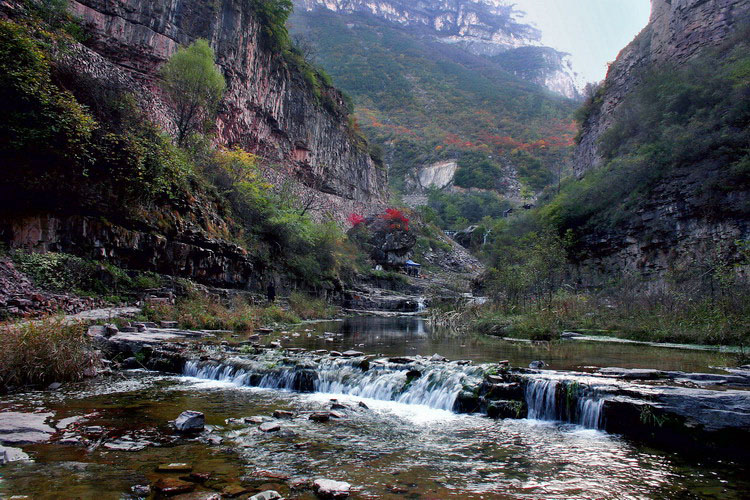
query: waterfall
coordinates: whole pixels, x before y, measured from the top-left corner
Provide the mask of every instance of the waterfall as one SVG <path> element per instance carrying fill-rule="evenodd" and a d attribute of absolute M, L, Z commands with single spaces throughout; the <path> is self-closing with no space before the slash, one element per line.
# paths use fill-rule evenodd
<path fill-rule="evenodd" d="M 529 379 L 525 391 L 525 397 L 528 408 L 528 418 L 532 419 L 549 421 L 556 420 L 578 424 L 584 427 L 596 429 L 601 428 L 601 412 L 604 401 L 593 389 L 579 385 L 576 381 L 567 380 L 545 379 Z"/>
<path fill-rule="evenodd" d="M 556 401 L 558 384 L 560 383 L 556 380 L 530 380 L 526 388 L 526 401 L 528 408 L 528 418 L 538 420 L 556 420 L 558 415 Z"/>
<path fill-rule="evenodd" d="M 425 299 L 424 297 L 419 297 L 417 300 L 417 312 L 423 312 L 426 310 Z"/>
<path fill-rule="evenodd" d="M 367 369 L 363 369 L 361 360 L 333 358 L 320 360 L 314 367 L 302 365 L 275 365 L 272 360 L 253 361 L 236 359 L 226 363 L 188 361 L 185 366 L 184 375 L 198 378 L 223 381 L 238 385 L 303 392 L 315 392 L 346 395 L 418 405 L 424 405 L 437 409 L 452 410 L 458 395 L 466 385 L 476 385 L 481 381 L 482 371 L 476 367 L 447 364 L 417 366 L 388 363 L 371 363 Z"/>

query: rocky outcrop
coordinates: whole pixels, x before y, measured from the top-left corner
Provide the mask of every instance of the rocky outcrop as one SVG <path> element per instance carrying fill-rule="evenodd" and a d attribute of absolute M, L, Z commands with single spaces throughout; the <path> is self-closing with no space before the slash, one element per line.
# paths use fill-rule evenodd
<path fill-rule="evenodd" d="M 261 156 L 278 171 L 314 189 L 334 196 L 333 200 L 352 201 L 364 205 L 382 202 L 386 199 L 387 174 L 369 156 L 366 143 L 357 137 L 350 128 L 345 115 L 346 106 L 340 93 L 331 87 L 322 88 L 327 107 L 298 72 L 287 63 L 281 54 L 264 43 L 263 27 L 247 1 L 235 0 L 209 1 L 205 0 L 153 1 L 129 0 L 114 2 L 103 0 L 71 1 L 73 12 L 83 19 L 90 34 L 85 47 L 79 46 L 67 59 L 74 69 L 104 81 L 116 81 L 124 84 L 139 98 L 152 119 L 168 128 L 172 126 L 165 110 L 165 103 L 157 84 L 159 67 L 179 48 L 199 38 L 208 39 L 217 54 L 217 61 L 227 81 L 227 89 L 216 124 L 220 143 L 240 146 Z"/>
<path fill-rule="evenodd" d="M 632 215 L 618 222 L 617 226 L 583 235 L 582 274 L 587 276 L 610 275 L 623 272 L 654 277 L 662 276 L 670 268 L 685 268 L 714 257 L 719 246 L 731 247 L 735 241 L 750 238 L 750 225 L 747 218 L 748 192 L 738 191 L 707 195 L 705 187 L 712 182 L 721 183 L 727 166 L 718 163 L 705 162 L 673 171 L 659 179 L 644 195 L 638 197 L 637 206 Z M 750 22 L 750 0 L 652 0 L 652 12 L 649 24 L 620 54 L 609 70 L 606 80 L 593 101 L 587 118 L 583 124 L 579 144 L 575 150 L 574 171 L 580 177 L 602 165 L 603 160 L 599 150 L 599 139 L 615 122 L 619 114 L 628 107 L 629 98 L 642 82 L 642 78 L 652 70 L 667 66 L 679 67 L 705 51 L 720 45 Z"/>
<path fill-rule="evenodd" d="M 613 123 L 619 109 L 629 93 L 639 85 L 642 72 L 646 69 L 666 64 L 679 65 L 700 53 L 703 49 L 719 45 L 744 23 L 750 22 L 750 0 L 652 0 L 652 10 L 649 24 L 628 46 L 623 49 L 609 69 L 602 92 L 582 129 L 580 144 L 576 147 L 574 165 L 576 174 L 580 177 L 587 171 L 600 165 L 602 160 L 598 150 L 598 139 Z"/>
<path fill-rule="evenodd" d="M 7 258 L 0 258 L 0 320 L 10 317 L 32 317 L 48 315 L 62 312 L 68 314 L 73 314 L 92 309 L 102 304 L 100 300 L 89 297 L 79 297 L 69 293 L 52 293 L 42 290 L 33 284 L 27 276 L 16 269 L 12 261 Z"/>
<path fill-rule="evenodd" d="M 458 165 L 456 161 L 451 160 L 428 165 L 417 170 L 412 178 L 407 178 L 407 187 L 417 191 L 423 191 L 432 188 L 442 189 L 448 187 L 453 181 Z"/>
<path fill-rule="evenodd" d="M 123 225 L 114 224 L 101 218 L 75 215 L 39 215 L 37 216 L 0 218 L 0 236 L 6 237 L 12 248 L 41 252 L 63 252 L 107 261 L 121 268 L 142 270 L 186 277 L 202 283 L 224 287 L 243 287 L 248 284 L 254 270 L 252 262 L 243 248 L 219 238 L 212 238 L 197 228 L 186 228 L 172 234 L 160 234 L 147 227 L 133 229 L 131 224 Z"/>
<path fill-rule="evenodd" d="M 394 0 L 295 0 L 297 7 L 309 10 L 323 8 L 336 12 L 350 14 L 355 13 L 372 15 L 417 32 L 427 34 L 440 42 L 459 46 L 476 55 L 492 57 L 503 54 L 500 64 L 528 55 L 528 48 L 541 49 L 547 57 L 537 71 L 515 71 L 512 62 L 506 68 L 521 77 L 568 97 L 577 97 L 581 81 L 571 68 L 568 55 L 540 45 L 541 34 L 538 29 L 524 22 L 514 2 L 493 0 L 451 1 L 426 0 L 416 1 Z"/>

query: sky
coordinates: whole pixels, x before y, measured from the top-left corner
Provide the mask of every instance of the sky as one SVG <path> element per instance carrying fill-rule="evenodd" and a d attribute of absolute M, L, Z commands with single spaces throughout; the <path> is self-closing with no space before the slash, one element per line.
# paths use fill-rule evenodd
<path fill-rule="evenodd" d="M 542 43 L 561 51 L 570 53 L 573 61 L 573 69 L 580 74 L 585 82 L 601 81 L 606 74 L 607 63 L 615 60 L 617 54 L 647 25 L 650 12 L 650 0 L 514 0 L 518 9 L 527 13 L 525 20 L 535 24 L 542 32 Z"/>

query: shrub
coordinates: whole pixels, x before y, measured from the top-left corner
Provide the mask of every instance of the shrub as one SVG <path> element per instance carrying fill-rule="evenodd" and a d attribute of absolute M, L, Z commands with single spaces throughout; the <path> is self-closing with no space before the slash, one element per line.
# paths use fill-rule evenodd
<path fill-rule="evenodd" d="M 93 350 L 86 333 L 86 326 L 80 323 L 72 324 L 65 323 L 60 319 L 50 319 L 14 325 L 0 326 L 0 338 L 2 338 L 3 354 L 0 358 L 0 390 L 26 385 L 45 385 L 55 382 L 77 381 L 82 379 L 87 370 L 96 367 L 100 361 L 99 354 Z"/>

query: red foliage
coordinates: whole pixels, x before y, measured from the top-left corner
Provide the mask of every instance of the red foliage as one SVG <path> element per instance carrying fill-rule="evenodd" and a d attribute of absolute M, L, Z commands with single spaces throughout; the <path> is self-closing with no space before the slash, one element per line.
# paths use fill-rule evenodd
<path fill-rule="evenodd" d="M 359 214 L 353 213 L 348 216 L 348 222 L 354 227 L 365 222 L 365 218 L 361 215 Z"/>
<path fill-rule="evenodd" d="M 399 210 L 390 208 L 380 217 L 391 223 L 389 224 L 390 229 L 399 230 L 409 231 L 409 219 Z"/>

